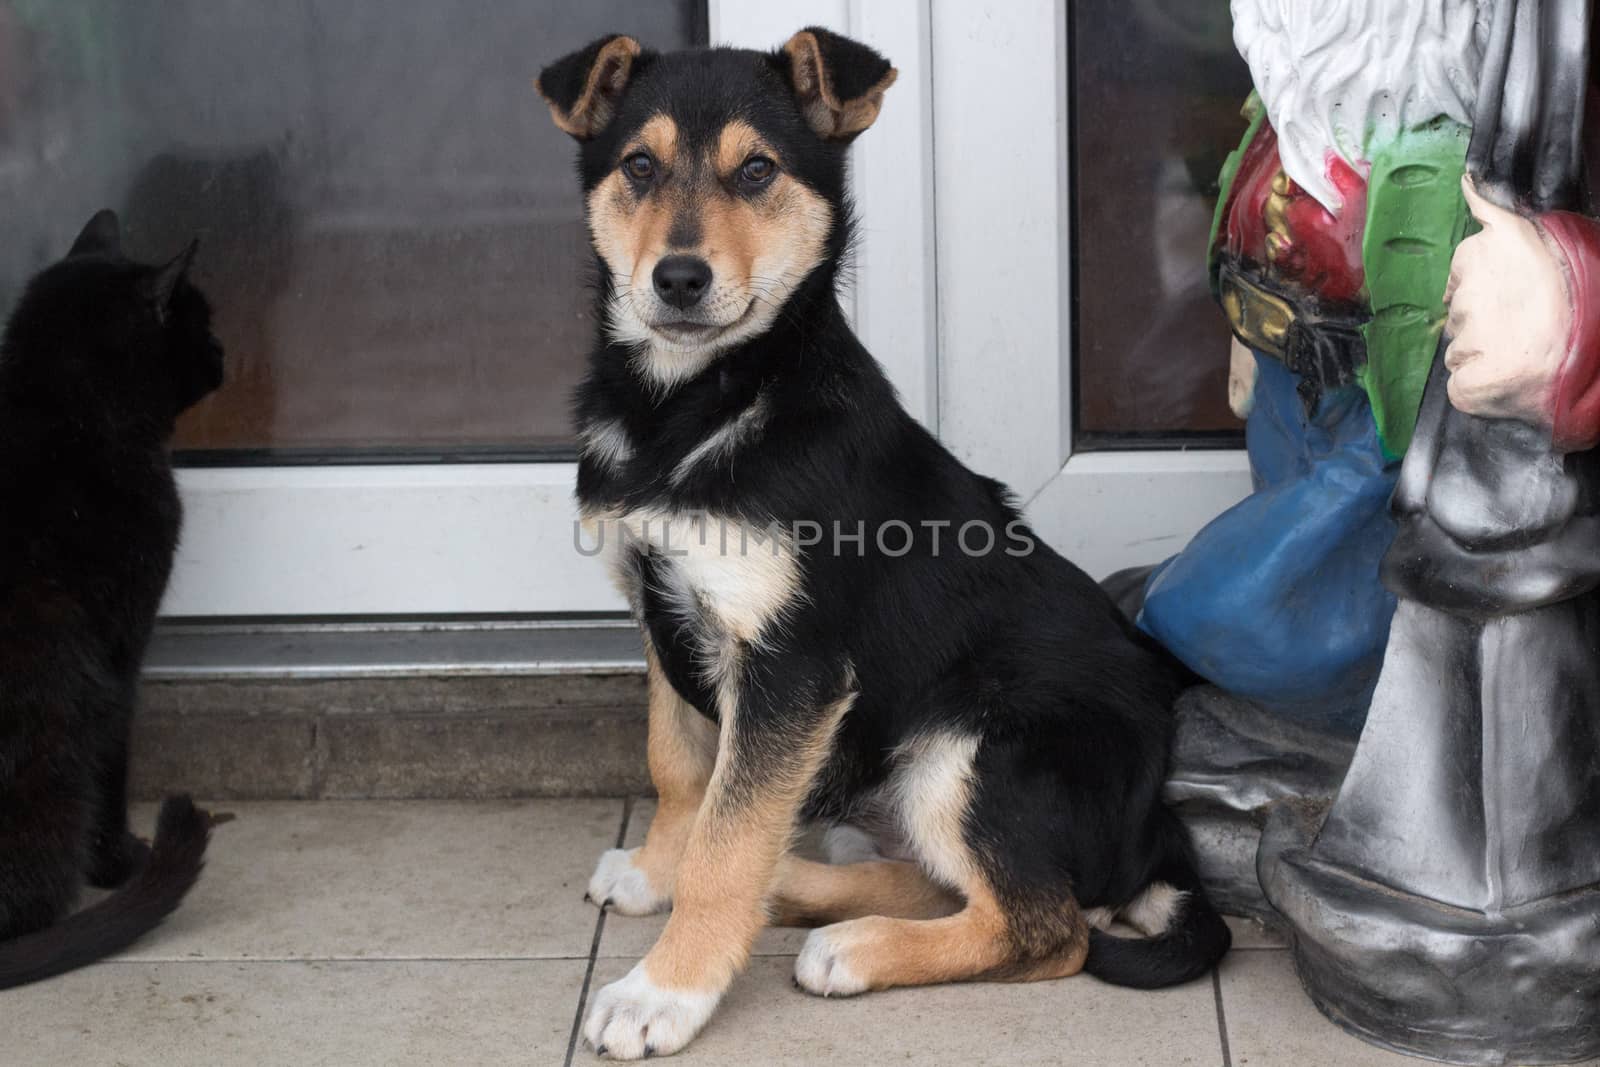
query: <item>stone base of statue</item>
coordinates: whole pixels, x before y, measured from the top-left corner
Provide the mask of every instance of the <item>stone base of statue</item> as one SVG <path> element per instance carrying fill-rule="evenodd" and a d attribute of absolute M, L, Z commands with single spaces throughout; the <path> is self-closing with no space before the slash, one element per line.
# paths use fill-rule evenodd
<path fill-rule="evenodd" d="M 1311 849 L 1324 811 L 1309 805 L 1288 804 L 1277 807 L 1263 835 L 1259 877 L 1289 933 L 1300 976 L 1312 999 L 1326 1016 L 1369 1042 L 1404 1053 L 1456 1063 L 1489 1065 L 1567 1063 L 1600 1056 L 1600 886 L 1561 895 L 1493 914 L 1443 904 L 1372 881 L 1351 870 L 1319 860 Z"/>
<path fill-rule="evenodd" d="M 1585 595 L 1502 616 L 1476 619 L 1402 599 L 1393 619 L 1386 659 L 1356 753 L 1332 806 L 1278 805 L 1263 836 L 1258 872 L 1268 900 L 1284 919 L 1303 984 L 1325 1015 L 1369 1041 L 1408 1053 L 1462 1064 L 1567 1063 L 1600 1055 L 1600 721 L 1600 599 Z"/>
<path fill-rule="evenodd" d="M 1412 1055 L 1470 1065 L 1571 1063 L 1600 1056 L 1600 821 L 1594 818 L 1600 799 L 1600 685 L 1594 665 L 1600 610 L 1590 597 L 1498 620 L 1473 622 L 1404 601 L 1396 613 L 1386 665 L 1361 743 L 1308 728 L 1211 687 L 1192 688 L 1179 699 L 1166 797 L 1191 831 L 1200 873 L 1220 910 L 1257 919 L 1289 938 L 1306 991 L 1329 1019 L 1371 1043 Z"/>
<path fill-rule="evenodd" d="M 1354 741 L 1308 729 L 1213 687 L 1205 686 L 1186 691 L 1178 701 L 1170 770 L 1164 796 L 1189 829 L 1200 874 L 1214 903 L 1223 912 L 1257 919 L 1270 927 L 1280 927 L 1281 919 L 1264 897 L 1257 875 L 1257 850 L 1271 807 L 1287 801 L 1326 805 L 1332 801 L 1354 752 Z"/>

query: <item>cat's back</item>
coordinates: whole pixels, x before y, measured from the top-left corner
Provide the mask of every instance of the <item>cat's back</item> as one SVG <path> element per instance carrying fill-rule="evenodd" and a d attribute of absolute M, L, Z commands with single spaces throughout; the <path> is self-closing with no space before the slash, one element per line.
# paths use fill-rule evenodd
<path fill-rule="evenodd" d="M 182 516 L 166 446 L 174 415 L 171 410 L 146 410 L 165 393 L 161 387 L 142 392 L 140 362 L 152 362 L 136 328 L 129 328 L 127 307 L 140 307 L 120 290 L 139 285 L 139 275 L 107 263 L 74 264 L 69 260 L 42 273 L 25 292 L 0 339 L 0 516 L 0 627 L 70 625 L 75 618 L 112 632 L 147 627 L 166 584 Z"/>
<path fill-rule="evenodd" d="M 137 625 L 143 616 L 154 613 L 169 574 L 181 522 L 181 508 L 168 457 L 160 446 L 87 437 L 71 414 L 33 407 L 23 412 L 0 388 L 0 509 L 6 520 L 0 527 L 0 625 L 69 625 L 73 619 L 99 619 L 112 629 Z"/>

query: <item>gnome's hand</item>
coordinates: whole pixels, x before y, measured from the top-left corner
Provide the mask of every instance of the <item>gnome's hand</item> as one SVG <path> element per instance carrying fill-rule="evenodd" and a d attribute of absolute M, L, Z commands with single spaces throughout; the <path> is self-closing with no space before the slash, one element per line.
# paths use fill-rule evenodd
<path fill-rule="evenodd" d="M 1561 257 L 1531 220 L 1481 198 L 1469 178 L 1462 181 L 1467 205 L 1484 229 L 1461 242 L 1454 254 L 1445 299 L 1450 307 L 1446 330 L 1451 340 L 1445 355 L 1449 400 L 1460 411 L 1488 418 L 1515 418 L 1534 425 L 1551 426 L 1554 418 L 1557 385 L 1564 360 L 1574 311 Z"/>

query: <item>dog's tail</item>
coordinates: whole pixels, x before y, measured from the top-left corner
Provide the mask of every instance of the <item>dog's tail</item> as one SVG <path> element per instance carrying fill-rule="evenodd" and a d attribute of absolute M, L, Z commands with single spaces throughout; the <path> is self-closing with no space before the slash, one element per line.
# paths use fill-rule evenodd
<path fill-rule="evenodd" d="M 1166 861 L 1159 867 L 1151 884 L 1160 891 L 1146 891 L 1147 907 L 1165 910 L 1165 925 L 1161 932 L 1148 938 L 1123 938 L 1091 928 L 1084 971 L 1111 984 L 1152 990 L 1200 978 L 1214 968 L 1231 946 L 1231 931 L 1211 903 L 1195 869 L 1182 826 L 1171 813 L 1163 813 L 1168 824 L 1164 835 L 1168 844 Z"/>
<path fill-rule="evenodd" d="M 179 905 L 200 874 L 212 822 L 187 796 L 168 797 L 161 808 L 155 840 L 147 863 L 130 881 L 111 895 L 49 927 L 0 944 L 0 989 L 31 983 L 82 967 L 125 948 L 158 924 Z"/>

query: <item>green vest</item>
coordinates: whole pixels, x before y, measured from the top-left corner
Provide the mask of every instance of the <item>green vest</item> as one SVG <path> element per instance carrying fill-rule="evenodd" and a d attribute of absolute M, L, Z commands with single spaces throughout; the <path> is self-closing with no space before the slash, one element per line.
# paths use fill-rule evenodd
<path fill-rule="evenodd" d="M 1369 398 L 1385 457 L 1398 460 L 1410 443 L 1421 398 L 1446 315 L 1443 297 L 1454 249 L 1467 232 L 1470 219 L 1460 187 L 1471 129 L 1446 117 L 1405 132 L 1373 153 L 1367 191 L 1367 210 L 1362 249 L 1365 287 L 1372 318 L 1362 327 L 1367 358 L 1357 377 Z M 1210 236 L 1210 274 L 1216 291 L 1218 241 L 1231 189 L 1245 151 L 1266 117 L 1257 94 L 1252 93 L 1242 112 L 1250 124 L 1238 148 L 1227 157 L 1220 176 L 1221 191 Z"/>

